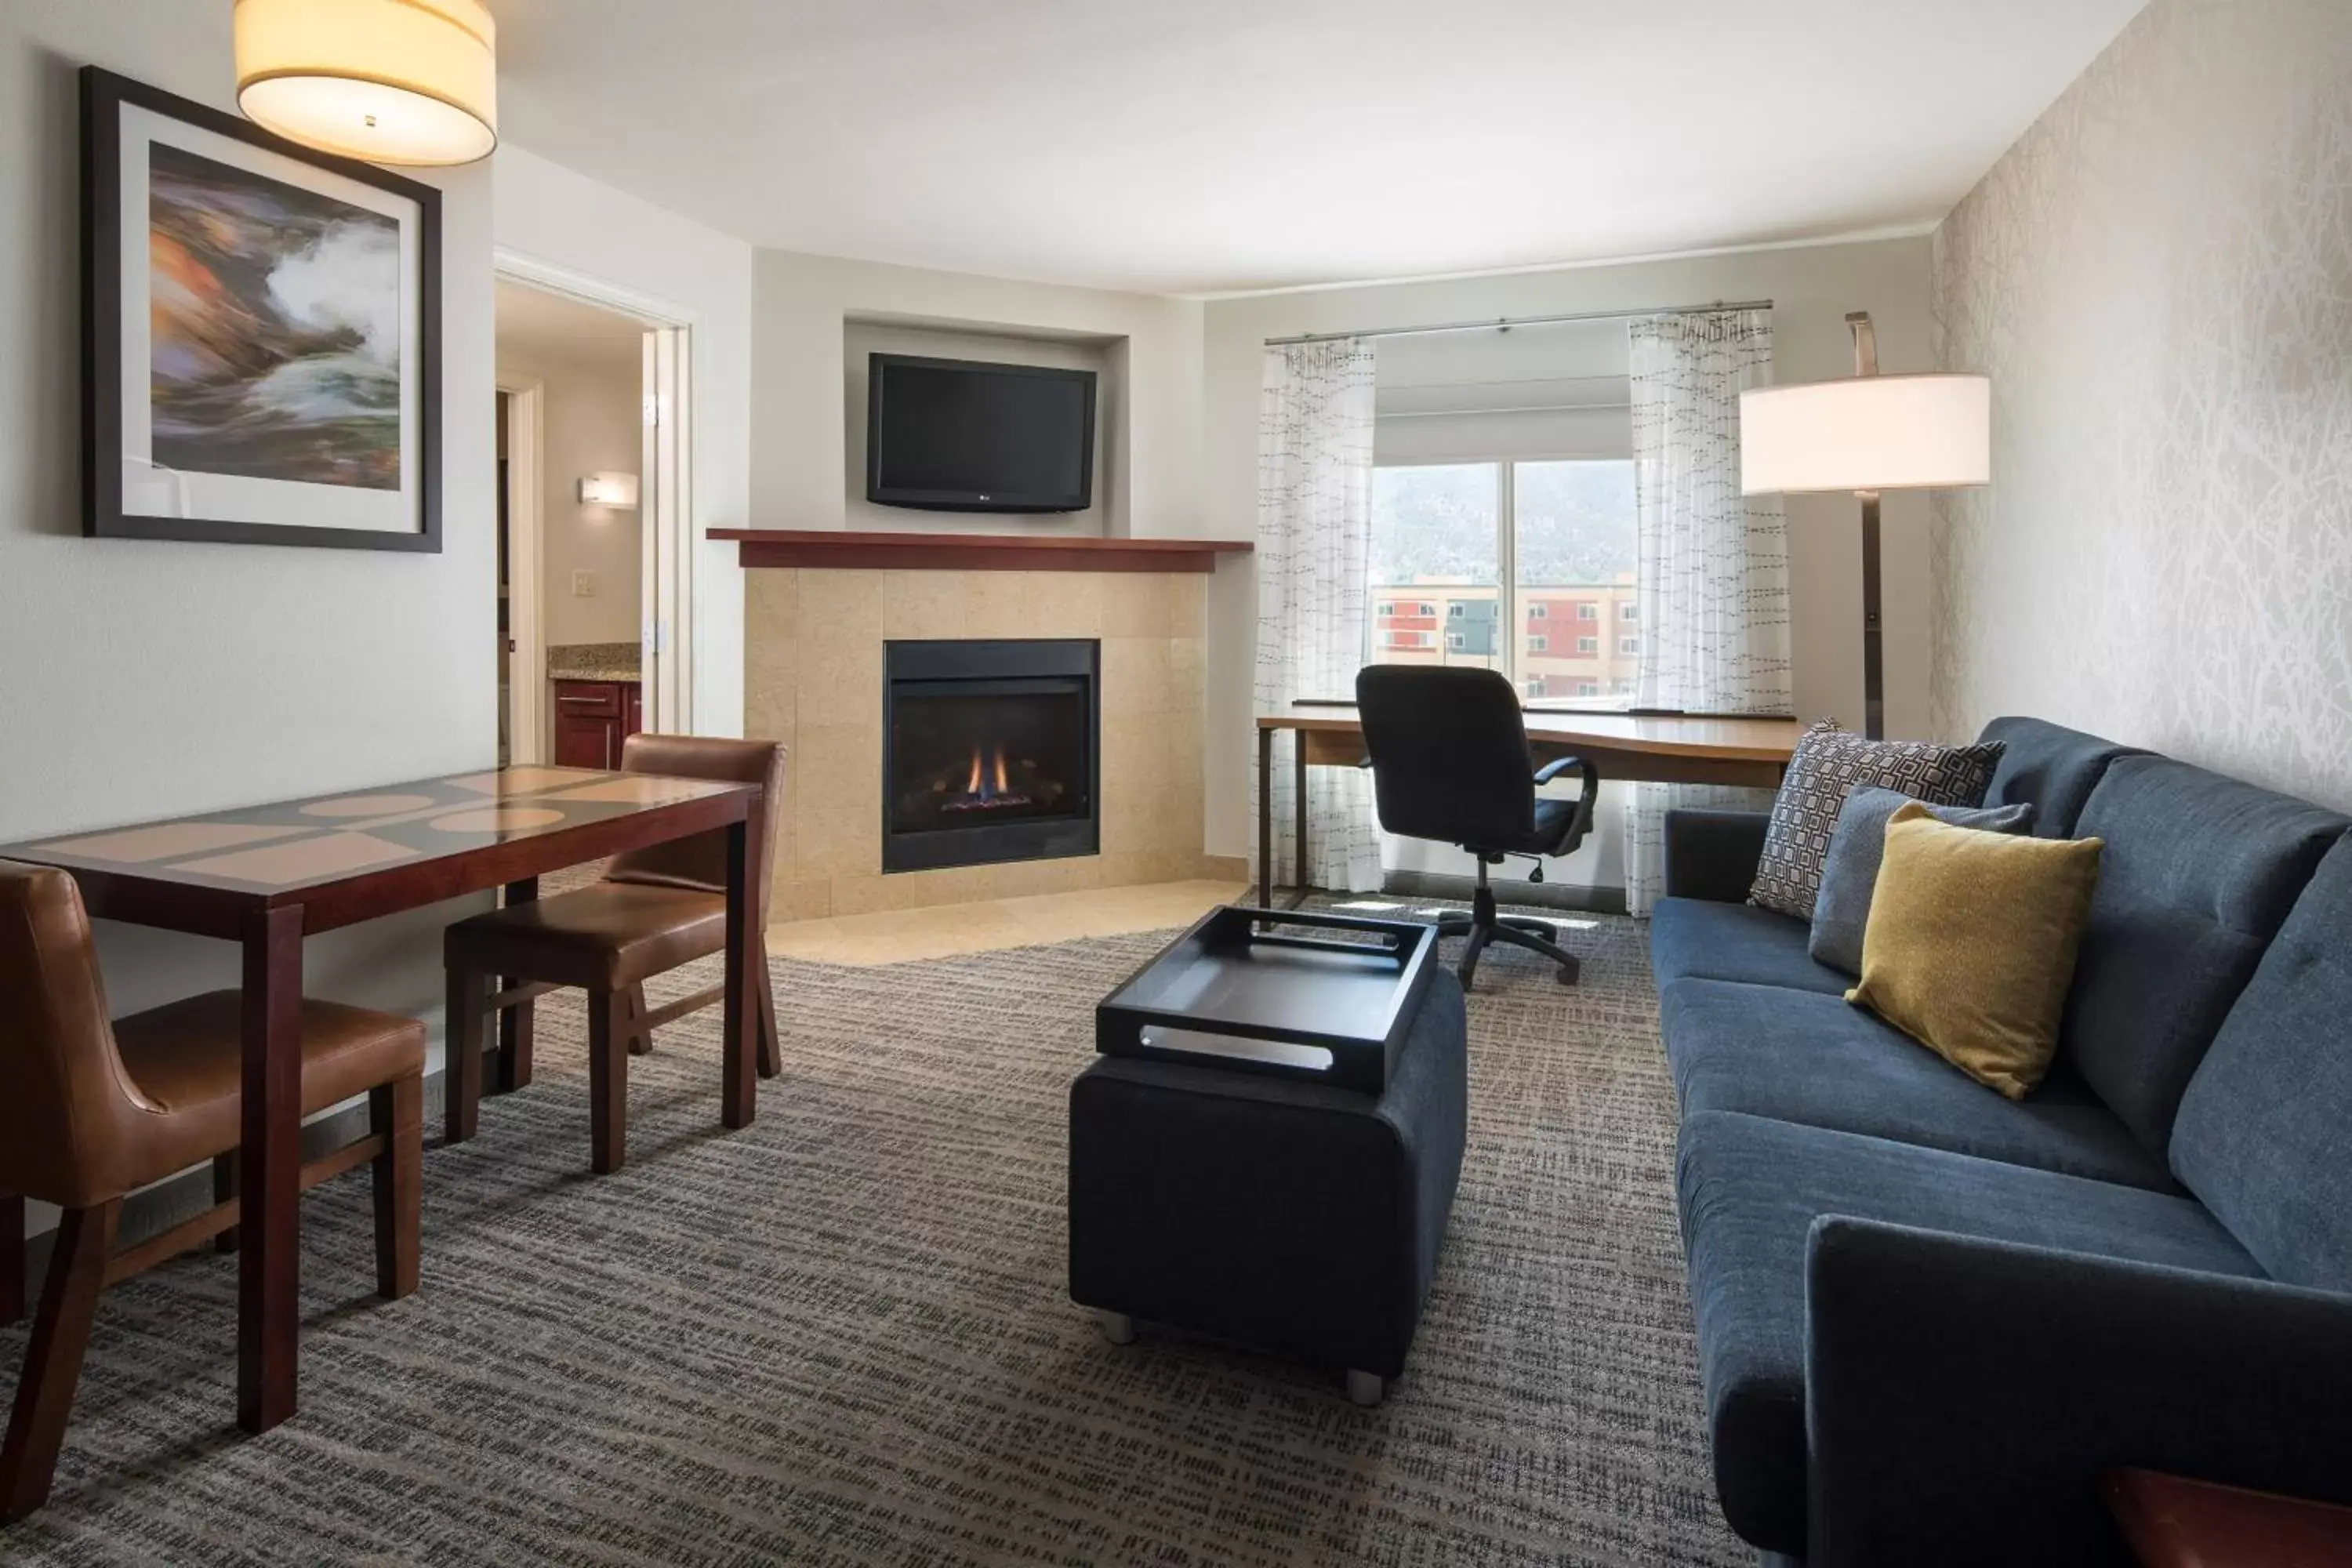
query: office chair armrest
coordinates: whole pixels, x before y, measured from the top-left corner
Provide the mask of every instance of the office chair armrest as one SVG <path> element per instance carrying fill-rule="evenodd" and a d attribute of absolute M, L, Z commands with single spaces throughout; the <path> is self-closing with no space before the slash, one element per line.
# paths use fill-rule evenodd
<path fill-rule="evenodd" d="M 1598 786 L 1598 768 L 1585 758 L 1570 754 L 1558 758 L 1541 767 L 1534 773 L 1534 783 L 1538 786 L 1549 784 L 1571 769 L 1582 772 L 1587 791 Z"/>

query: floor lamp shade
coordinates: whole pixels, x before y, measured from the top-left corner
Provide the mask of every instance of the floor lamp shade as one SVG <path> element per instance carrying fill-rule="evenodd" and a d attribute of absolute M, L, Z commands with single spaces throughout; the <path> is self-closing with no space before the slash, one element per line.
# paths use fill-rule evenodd
<path fill-rule="evenodd" d="M 268 130 L 310 147 L 378 164 L 451 165 L 486 157 L 497 145 L 495 22 L 480 0 L 236 0 L 234 28 L 239 108 Z"/>
<path fill-rule="evenodd" d="M 1978 374 L 1863 375 L 1843 380 L 1751 389 L 1740 394 L 1742 493 L 1846 492 L 1982 486 L 1990 482 L 1990 381 Z"/>

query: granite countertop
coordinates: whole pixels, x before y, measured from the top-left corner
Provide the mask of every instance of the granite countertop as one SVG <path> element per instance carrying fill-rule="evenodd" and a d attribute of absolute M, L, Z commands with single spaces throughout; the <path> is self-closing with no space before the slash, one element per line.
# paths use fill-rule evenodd
<path fill-rule="evenodd" d="M 551 645 L 546 648 L 548 678 L 551 680 L 637 683 L 641 680 L 640 647 L 635 642 L 572 645 Z"/>

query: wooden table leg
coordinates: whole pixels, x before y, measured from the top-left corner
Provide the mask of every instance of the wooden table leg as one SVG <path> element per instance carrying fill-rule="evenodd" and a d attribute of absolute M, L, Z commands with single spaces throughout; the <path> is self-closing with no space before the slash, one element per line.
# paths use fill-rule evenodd
<path fill-rule="evenodd" d="M 26 1201 L 20 1194 L 0 1194 L 0 1325 L 13 1324 L 22 1320 L 25 1308 L 26 1255 Z"/>
<path fill-rule="evenodd" d="M 1296 746 L 1294 761 L 1295 858 L 1296 879 L 1294 895 L 1287 908 L 1297 909 L 1307 900 L 1308 885 L 1308 752 L 1307 732 L 1300 731 L 1294 733 Z"/>
<path fill-rule="evenodd" d="M 727 893 L 725 974 L 724 979 L 722 1122 L 730 1131 L 749 1126 L 756 1114 L 758 1046 L 760 1010 L 752 988 L 753 967 L 764 960 L 764 932 L 760 929 L 758 888 L 764 870 L 761 828 L 765 807 L 756 795 L 747 802 L 747 818 L 726 828 Z"/>
<path fill-rule="evenodd" d="M 1258 847 L 1259 852 L 1258 908 L 1272 909 L 1272 820 L 1271 786 L 1275 730 L 1262 727 L 1258 731 Z"/>
<path fill-rule="evenodd" d="M 249 1432 L 268 1431 L 295 1413 L 299 1323 L 300 1047 L 303 908 L 289 904 L 247 915 L 243 929 L 242 1127 L 240 1163 L 239 1424 Z"/>
<path fill-rule="evenodd" d="M 501 1094 L 530 1086 L 533 1071 L 534 1021 L 533 1002 L 526 1000 L 500 1011 L 499 1020 L 499 1050 L 495 1089 Z M 504 901 L 508 907 L 536 901 L 538 895 L 538 879 L 534 876 L 505 884 Z M 501 977 L 501 987 L 514 983 L 514 977 Z"/>

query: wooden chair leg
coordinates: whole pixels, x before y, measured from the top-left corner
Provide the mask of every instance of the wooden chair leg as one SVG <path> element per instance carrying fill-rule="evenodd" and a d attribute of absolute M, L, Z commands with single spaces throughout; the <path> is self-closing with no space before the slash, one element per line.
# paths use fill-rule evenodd
<path fill-rule="evenodd" d="M 488 976 L 453 968 L 446 974 L 446 1047 L 445 1065 L 445 1142 L 453 1144 L 469 1140 L 477 1132 L 483 1082 L 486 1037 L 485 1016 L 488 1005 Z"/>
<path fill-rule="evenodd" d="M 781 1047 L 772 973 L 763 949 L 754 990 L 759 1011 L 759 1073 L 763 1078 L 773 1079 L 781 1074 Z"/>
<path fill-rule="evenodd" d="M 370 1091 L 370 1130 L 385 1142 L 372 1165 L 378 1295 L 387 1300 L 398 1300 L 413 1292 L 417 1287 L 420 1252 L 422 1163 L 422 1080 L 412 1074 Z"/>
<path fill-rule="evenodd" d="M 651 1053 L 654 1044 L 654 1031 L 642 1026 L 648 1010 L 642 984 L 626 987 L 620 994 L 623 1000 L 628 1026 L 628 1052 L 632 1055 L 646 1055 Z"/>
<path fill-rule="evenodd" d="M 238 1194 L 239 1152 L 233 1150 L 214 1158 L 212 1173 L 215 1205 L 228 1202 Z M 220 1254 L 233 1254 L 239 1249 L 239 1228 L 231 1226 L 217 1234 L 215 1242 L 215 1249 Z"/>
<path fill-rule="evenodd" d="M 590 992 L 588 996 L 591 1112 L 592 1121 L 592 1168 L 598 1175 L 617 1172 L 625 1163 L 628 1033 L 625 1016 L 625 992 Z"/>
<path fill-rule="evenodd" d="M 14 1522 L 38 1509 L 48 1499 L 58 1458 L 119 1223 L 121 1198 L 90 1208 L 67 1210 L 61 1216 L 4 1446 L 0 1446 L 0 1522 Z"/>
<path fill-rule="evenodd" d="M 23 1320 L 25 1307 L 26 1250 L 26 1199 L 19 1194 L 0 1194 L 0 1325 L 11 1325 Z"/>
<path fill-rule="evenodd" d="M 533 1075 L 534 1004 L 527 1000 L 504 1008 L 499 1015 L 496 1092 L 505 1093 L 530 1086 Z M 514 977 L 501 977 L 501 986 L 514 982 Z"/>

